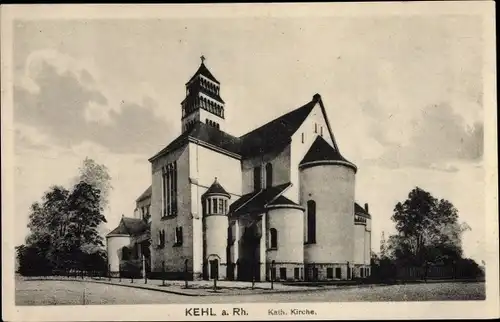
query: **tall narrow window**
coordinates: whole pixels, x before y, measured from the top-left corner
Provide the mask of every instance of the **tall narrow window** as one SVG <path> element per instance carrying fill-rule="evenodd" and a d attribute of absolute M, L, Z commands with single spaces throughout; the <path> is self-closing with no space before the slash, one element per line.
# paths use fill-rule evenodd
<path fill-rule="evenodd" d="M 315 201 L 311 200 L 310 199 L 307 203 L 307 237 L 308 243 L 316 243 L 316 205 Z"/>
<path fill-rule="evenodd" d="M 208 198 L 207 200 L 206 207 L 206 214 L 210 214 L 211 212 L 211 207 L 212 199 Z"/>
<path fill-rule="evenodd" d="M 301 140 L 303 144 L 305 140 L 305 135 L 303 132 L 301 135 Z"/>
<path fill-rule="evenodd" d="M 321 126 L 320 129 L 320 135 L 323 136 L 323 126 Z"/>
<path fill-rule="evenodd" d="M 277 249 L 278 241 L 278 233 L 276 229 L 275 228 L 271 228 L 270 231 L 270 248 L 273 249 Z"/>
<path fill-rule="evenodd" d="M 217 212 L 217 199 L 212 199 L 212 214 L 216 214 Z"/>
<path fill-rule="evenodd" d="M 183 238 L 182 227 L 176 227 L 175 238 L 175 246 L 182 245 L 183 241 Z"/>
<path fill-rule="evenodd" d="M 261 181 L 261 166 L 254 168 L 254 189 L 255 191 L 260 190 L 262 186 Z"/>
<path fill-rule="evenodd" d="M 160 230 L 158 233 L 158 246 L 161 248 L 163 248 L 166 242 L 166 235 L 164 230 Z"/>
<path fill-rule="evenodd" d="M 167 174 L 166 170 L 163 170 L 162 179 L 162 201 L 162 212 L 163 212 L 162 216 L 166 216 L 167 214 L 167 183 Z"/>
<path fill-rule="evenodd" d="M 273 168 L 271 163 L 267 163 L 265 168 L 266 170 L 266 187 L 272 187 L 273 181 Z"/>
<path fill-rule="evenodd" d="M 177 215 L 177 170 L 176 161 L 167 165 L 164 171 L 163 178 L 163 216 Z"/>
<path fill-rule="evenodd" d="M 224 200 L 222 199 L 218 199 L 218 213 L 220 214 L 224 214 Z"/>
<path fill-rule="evenodd" d="M 318 125 L 316 122 L 314 125 L 314 133 L 317 133 L 318 131 Z"/>
<path fill-rule="evenodd" d="M 177 213 L 178 208 L 177 207 L 177 163 L 176 160 L 173 164 L 173 192 L 173 215 L 176 215 Z"/>

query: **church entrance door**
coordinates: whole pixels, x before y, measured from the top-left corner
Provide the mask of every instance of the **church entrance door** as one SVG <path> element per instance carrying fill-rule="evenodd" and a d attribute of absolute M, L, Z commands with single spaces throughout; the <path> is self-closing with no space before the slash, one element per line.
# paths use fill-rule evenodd
<path fill-rule="evenodd" d="M 218 260 L 216 259 L 214 259 L 210 261 L 210 279 L 219 279 L 219 273 L 218 271 L 219 267 Z"/>

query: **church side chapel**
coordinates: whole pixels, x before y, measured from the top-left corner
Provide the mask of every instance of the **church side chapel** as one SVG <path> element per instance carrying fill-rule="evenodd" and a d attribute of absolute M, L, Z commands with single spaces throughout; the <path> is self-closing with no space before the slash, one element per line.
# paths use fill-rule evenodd
<path fill-rule="evenodd" d="M 209 279 L 253 281 L 286 280 L 342 280 L 368 277 L 370 273 L 371 231 L 371 218 L 367 204 L 362 207 L 355 200 L 355 178 L 358 168 L 341 154 L 328 119 L 323 101 L 319 94 L 315 94 L 309 102 L 239 137 L 227 133 L 225 123 L 225 103 L 221 96 L 221 84 L 208 69 L 202 56 L 201 65 L 185 86 L 187 94 L 182 102 L 181 134 L 163 149 L 149 159 L 152 175 L 151 184 L 136 201 L 137 207 L 133 218 L 123 217 L 118 226 L 107 235 L 107 247 L 110 269 L 114 277 L 131 267 L 151 278 L 184 279 L 186 275 L 192 280 Z"/>

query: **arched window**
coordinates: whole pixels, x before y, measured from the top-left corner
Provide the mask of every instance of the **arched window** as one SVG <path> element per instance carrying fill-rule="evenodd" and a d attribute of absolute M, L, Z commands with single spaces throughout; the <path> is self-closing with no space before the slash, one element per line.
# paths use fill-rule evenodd
<path fill-rule="evenodd" d="M 307 203 L 307 239 L 308 243 L 316 243 L 316 205 L 315 201 L 311 200 L 310 199 Z"/>
<path fill-rule="evenodd" d="M 271 228 L 270 231 L 270 248 L 273 249 L 277 249 L 278 241 L 278 233 L 276 229 L 275 228 Z"/>
<path fill-rule="evenodd" d="M 183 232 L 182 227 L 176 227 L 175 234 L 175 246 L 182 245 L 183 241 Z"/>
<path fill-rule="evenodd" d="M 273 168 L 271 163 L 267 163 L 265 168 L 266 172 L 266 187 L 271 187 L 273 183 Z"/>

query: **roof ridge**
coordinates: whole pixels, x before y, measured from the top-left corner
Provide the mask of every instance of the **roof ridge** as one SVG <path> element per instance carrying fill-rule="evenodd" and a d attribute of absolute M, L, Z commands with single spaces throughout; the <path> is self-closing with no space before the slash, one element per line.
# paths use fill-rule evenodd
<path fill-rule="evenodd" d="M 290 115 L 300 110 L 305 109 L 311 107 L 311 111 L 315 104 L 311 106 L 309 105 L 312 103 L 317 103 L 317 101 L 313 99 L 307 103 L 301 106 L 279 116 L 265 123 L 257 128 L 254 129 L 240 136 L 239 138 L 243 138 L 259 130 L 280 119 Z M 309 114 L 308 112 L 307 115 Z"/>

